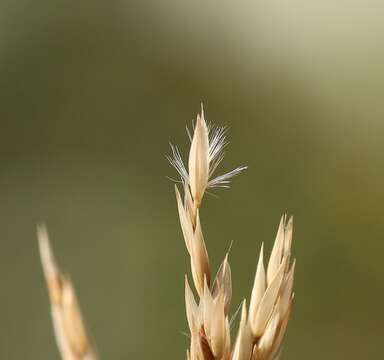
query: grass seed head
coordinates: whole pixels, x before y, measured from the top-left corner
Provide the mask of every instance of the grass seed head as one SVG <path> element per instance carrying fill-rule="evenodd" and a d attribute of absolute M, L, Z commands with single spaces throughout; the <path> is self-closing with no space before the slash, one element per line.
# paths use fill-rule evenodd
<path fill-rule="evenodd" d="M 242 306 L 241 318 L 237 338 L 233 349 L 231 349 L 230 329 L 228 317 L 232 295 L 232 277 L 227 255 L 222 263 L 212 284 L 210 283 L 211 273 L 208 256 L 200 220 L 200 209 L 206 189 L 214 187 L 229 187 L 229 180 L 247 167 L 239 167 L 225 174 L 214 177 L 214 173 L 224 157 L 224 149 L 227 145 L 225 128 L 206 124 L 203 109 L 197 119 L 191 141 L 187 172 L 178 148 L 171 145 L 173 156 L 168 157 L 169 162 L 174 166 L 180 175 L 184 191 L 184 198 L 176 187 L 177 205 L 182 232 L 190 258 L 192 278 L 198 298 L 197 303 L 186 277 L 185 286 L 185 296 L 187 320 L 191 335 L 190 348 L 187 352 L 187 360 L 273 360 L 279 350 L 291 311 L 293 296 L 292 292 L 295 262 L 290 266 L 292 231 L 292 218 L 287 222 L 285 215 L 282 217 L 267 267 L 264 266 L 264 253 L 262 244 L 253 286 L 248 315 L 245 300 Z"/>
<path fill-rule="evenodd" d="M 61 272 L 56 262 L 51 248 L 47 231 L 44 225 L 38 228 L 38 238 L 40 254 L 43 269 L 46 280 L 51 303 L 51 312 L 55 336 L 60 353 L 63 360 L 96 360 L 97 356 L 87 334 L 81 312 L 72 283 L 69 278 Z"/>

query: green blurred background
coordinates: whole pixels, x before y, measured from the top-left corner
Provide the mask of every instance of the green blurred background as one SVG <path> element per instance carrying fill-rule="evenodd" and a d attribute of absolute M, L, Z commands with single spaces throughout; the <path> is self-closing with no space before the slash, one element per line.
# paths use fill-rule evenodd
<path fill-rule="evenodd" d="M 103 359 L 182 359 L 189 340 L 180 333 L 187 329 L 184 311 L 183 277 L 190 267 L 178 222 L 173 186 L 164 176 L 176 176 L 163 156 L 169 152 L 168 141 L 176 142 L 186 153 L 188 142 L 184 128 L 196 115 L 203 100 L 208 121 L 230 126 L 230 144 L 223 171 L 246 163 L 250 169 L 234 180 L 231 190 L 215 191 L 221 198 L 207 197 L 201 218 L 213 267 L 217 268 L 231 241 L 235 240 L 230 257 L 234 281 L 234 306 L 249 296 L 261 241 L 270 250 L 282 212 L 295 215 L 294 252 L 297 258 L 296 303 L 285 342 L 282 359 L 382 359 L 384 286 L 383 281 L 384 170 L 383 163 L 384 139 L 384 44 L 384 5 L 381 1 L 303 0 L 279 1 L 190 0 L 136 1 L 2 0 L 0 6 L 0 239 L 0 359 L 59 359 L 50 324 L 48 298 L 38 257 L 35 224 L 46 221 L 59 262 L 73 277 L 85 316 Z"/>

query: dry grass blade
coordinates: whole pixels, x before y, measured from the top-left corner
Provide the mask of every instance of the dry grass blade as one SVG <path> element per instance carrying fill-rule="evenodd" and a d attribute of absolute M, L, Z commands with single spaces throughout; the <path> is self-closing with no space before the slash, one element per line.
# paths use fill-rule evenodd
<path fill-rule="evenodd" d="M 72 283 L 68 276 L 63 275 L 56 262 L 51 248 L 47 231 L 44 225 L 38 228 L 38 238 L 41 261 L 49 293 L 51 305 L 51 312 L 55 336 L 60 353 L 63 360 L 94 360 L 98 359 L 94 348 L 91 344 L 81 313 L 80 309 Z"/>
<path fill-rule="evenodd" d="M 247 167 L 239 167 L 225 174 L 212 179 L 213 174 L 223 158 L 223 150 L 227 143 L 224 128 L 207 125 L 202 110 L 196 121 L 193 136 L 189 135 L 191 142 L 187 170 L 179 152 L 172 146 L 174 156 L 167 158 L 180 174 L 184 190 L 184 200 L 176 187 L 176 196 L 180 222 L 185 242 L 190 258 L 192 278 L 198 298 L 197 303 L 186 278 L 185 294 L 187 318 L 191 334 L 190 348 L 187 352 L 187 360 L 273 360 L 278 353 L 291 311 L 293 296 L 292 290 L 293 286 L 294 264 L 290 267 L 292 231 L 292 219 L 286 222 L 286 216 L 282 217 L 267 269 L 264 267 L 263 248 L 261 248 L 248 315 L 244 300 L 238 336 L 233 349 L 231 349 L 230 329 L 228 316 L 232 294 L 232 286 L 231 271 L 227 254 L 212 284 L 210 280 L 211 270 L 199 215 L 205 190 L 212 187 L 228 187 L 229 180 Z"/>

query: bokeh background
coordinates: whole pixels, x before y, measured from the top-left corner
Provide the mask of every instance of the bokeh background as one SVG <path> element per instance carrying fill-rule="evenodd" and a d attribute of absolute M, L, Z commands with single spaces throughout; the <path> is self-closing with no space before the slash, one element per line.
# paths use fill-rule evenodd
<path fill-rule="evenodd" d="M 0 6 L 0 319 L 0 359 L 58 359 L 49 316 L 49 303 L 37 252 L 36 223 L 46 221 L 59 263 L 73 277 L 85 316 L 103 359 L 181 359 L 189 341 L 181 332 L 187 329 L 184 311 L 183 276 L 190 268 L 177 217 L 173 186 L 164 176 L 176 176 L 163 156 L 169 152 L 168 141 L 176 142 L 186 153 L 188 142 L 184 128 L 196 115 L 203 100 L 208 121 L 230 126 L 230 145 L 223 170 L 247 163 L 249 170 L 234 180 L 231 190 L 215 191 L 219 198 L 206 197 L 202 220 L 212 264 L 216 269 L 233 239 L 231 256 L 234 284 L 234 307 L 249 296 L 261 241 L 270 251 L 281 213 L 295 214 L 294 251 L 297 257 L 296 302 L 285 342 L 282 359 L 382 359 L 384 286 L 383 282 L 384 220 L 384 111 L 383 106 L 384 84 L 384 4 L 376 0 L 217 1 L 143 0 L 132 1 L 2 0 Z"/>

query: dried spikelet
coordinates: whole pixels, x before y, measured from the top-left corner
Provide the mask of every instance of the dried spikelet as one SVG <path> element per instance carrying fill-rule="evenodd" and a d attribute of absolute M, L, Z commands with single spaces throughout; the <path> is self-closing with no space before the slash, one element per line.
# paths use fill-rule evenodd
<path fill-rule="evenodd" d="M 263 249 L 261 250 L 251 297 L 249 322 L 253 338 L 254 350 L 253 359 L 262 360 L 266 360 L 273 359 L 280 347 L 292 306 L 293 298 L 292 287 L 293 289 L 293 283 L 295 262 L 289 267 L 290 256 L 291 252 L 292 230 L 293 222 L 291 217 L 287 223 L 285 214 L 281 220 L 275 241 L 269 261 L 266 276 L 263 261 Z"/>
<path fill-rule="evenodd" d="M 196 222 L 196 226 L 191 244 L 191 263 L 192 273 L 195 285 L 200 296 L 203 292 L 204 288 L 204 281 L 210 282 L 210 271 L 208 255 L 206 248 L 202 231 L 200 223 L 199 213 L 197 209 Z"/>
<path fill-rule="evenodd" d="M 46 228 L 42 226 L 38 228 L 38 236 L 40 255 L 44 273 L 46 280 L 51 303 L 51 311 L 55 336 L 60 353 L 63 360 L 97 360 L 97 355 L 88 337 L 84 323 L 73 286 L 69 278 L 62 274 L 56 263 L 50 244 Z"/>
<path fill-rule="evenodd" d="M 180 222 L 186 246 L 190 256 L 192 277 L 198 297 L 197 303 L 186 276 L 185 287 L 186 314 L 191 336 L 190 348 L 187 352 L 187 360 L 273 360 L 278 352 L 283 338 L 292 306 L 293 296 L 292 292 L 294 272 L 294 261 L 290 268 L 292 229 L 292 218 L 286 223 L 286 216 L 282 218 L 267 268 L 264 267 L 263 245 L 261 249 L 248 314 L 245 301 L 243 303 L 237 339 L 232 351 L 231 347 L 230 330 L 228 316 L 232 294 L 232 285 L 231 272 L 227 253 L 212 284 L 210 280 L 211 273 L 207 251 L 201 227 L 199 211 L 206 188 L 217 187 L 228 187 L 230 178 L 236 175 L 247 167 L 239 167 L 225 174 L 212 178 L 215 171 L 223 158 L 223 150 L 227 144 L 225 135 L 226 129 L 205 124 L 203 109 L 198 116 L 191 141 L 187 171 L 177 147 L 171 145 L 173 155 L 167 158 L 180 174 L 184 192 L 184 199 L 176 186 L 176 197 Z"/>
<path fill-rule="evenodd" d="M 208 184 L 209 168 L 209 144 L 208 129 L 204 117 L 203 110 L 201 116 L 198 115 L 189 155 L 189 182 L 191 190 L 191 193 L 198 207 L 199 207 L 203 196 Z"/>
<path fill-rule="evenodd" d="M 231 301 L 232 297 L 232 290 L 231 269 L 228 260 L 228 253 L 224 259 L 219 269 L 214 282 L 212 286 L 212 293 L 214 297 L 218 296 L 221 291 L 224 296 L 224 310 L 225 314 L 228 314 Z"/>
<path fill-rule="evenodd" d="M 219 176 L 213 177 L 216 170 L 224 157 L 224 150 L 227 145 L 226 136 L 225 137 L 226 129 L 223 127 L 217 127 L 206 123 L 202 107 L 201 112 L 197 117 L 193 135 L 191 138 L 191 146 L 189 154 L 188 167 L 188 172 L 185 166 L 180 153 L 177 147 L 171 144 L 172 156 L 167 156 L 168 161 L 176 169 L 180 176 L 183 184 L 187 203 L 187 197 L 192 208 L 185 204 L 186 213 L 190 213 L 192 209 L 192 216 L 195 217 L 194 211 L 201 206 L 201 201 L 207 188 L 223 187 L 225 188 L 229 187 L 230 179 L 238 174 L 247 168 L 246 166 L 241 166 Z"/>
<path fill-rule="evenodd" d="M 249 360 L 251 356 L 253 347 L 253 341 L 249 323 L 247 319 L 246 300 L 243 301 L 241 317 L 238 334 L 234 350 L 233 349 L 232 360 Z"/>

